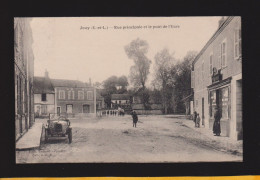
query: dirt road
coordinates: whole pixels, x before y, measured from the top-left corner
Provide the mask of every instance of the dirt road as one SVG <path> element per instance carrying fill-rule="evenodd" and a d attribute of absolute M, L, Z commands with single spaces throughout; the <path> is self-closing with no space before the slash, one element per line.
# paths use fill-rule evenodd
<path fill-rule="evenodd" d="M 20 151 L 16 151 L 17 163 L 48 163 L 91 162 L 185 162 L 210 161 L 214 162 L 221 161 L 242 161 L 242 156 L 232 154 L 220 151 L 214 147 L 214 142 L 183 124 L 184 119 L 176 118 L 171 118 L 164 116 L 139 116 L 139 121 L 136 128 L 132 127 L 132 118 L 127 115 L 123 117 L 104 117 L 100 119 L 75 119 L 71 120 L 73 131 L 73 142 L 69 145 L 67 138 L 59 139 L 55 138 L 51 139 L 48 143 L 41 146 L 40 150 Z"/>

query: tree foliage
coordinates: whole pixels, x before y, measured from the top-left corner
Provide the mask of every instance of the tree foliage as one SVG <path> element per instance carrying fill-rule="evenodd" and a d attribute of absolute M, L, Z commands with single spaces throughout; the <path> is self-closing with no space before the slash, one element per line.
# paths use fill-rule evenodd
<path fill-rule="evenodd" d="M 146 110 L 150 107 L 148 106 L 149 102 L 149 94 L 146 90 L 146 86 L 145 86 L 147 81 L 151 63 L 151 60 L 147 58 L 146 54 L 147 54 L 149 47 L 148 43 L 144 40 L 137 38 L 138 39 L 134 40 L 129 44 L 125 46 L 125 51 L 129 59 L 131 59 L 134 61 L 134 65 L 130 67 L 130 76 L 129 74 L 130 81 L 134 86 L 136 89 L 140 89 L 142 91 L 140 91 L 142 98 L 142 102 Z"/>
<path fill-rule="evenodd" d="M 134 65 L 130 67 L 130 82 L 136 87 L 142 87 L 144 90 L 145 88 L 145 84 L 147 80 L 149 72 L 151 61 L 146 56 L 147 53 L 149 48 L 148 43 L 144 40 L 137 38 L 138 39 L 134 40 L 129 44 L 125 46 L 125 51 L 128 57 L 134 61 Z"/>

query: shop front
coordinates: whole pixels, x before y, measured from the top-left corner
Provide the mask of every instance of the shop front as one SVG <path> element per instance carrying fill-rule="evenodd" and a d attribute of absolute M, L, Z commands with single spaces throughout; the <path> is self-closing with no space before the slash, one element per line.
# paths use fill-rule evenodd
<path fill-rule="evenodd" d="M 211 130 L 213 127 L 214 120 L 215 108 L 217 108 L 220 110 L 221 118 L 220 122 L 221 128 L 221 136 L 230 136 L 231 118 L 231 81 L 231 77 L 224 80 L 222 80 L 221 75 L 220 73 L 214 75 L 216 76 L 212 77 L 212 83 L 209 87 L 208 85 L 209 103 L 209 126 Z M 219 77 L 217 78 L 215 77 L 217 76 Z"/>

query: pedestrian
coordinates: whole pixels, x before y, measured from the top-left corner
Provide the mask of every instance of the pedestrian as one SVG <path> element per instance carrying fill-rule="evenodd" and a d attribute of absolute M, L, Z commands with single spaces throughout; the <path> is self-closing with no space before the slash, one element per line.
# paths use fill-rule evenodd
<path fill-rule="evenodd" d="M 217 108 L 219 107 L 215 108 L 214 121 L 213 128 L 213 132 L 215 135 L 216 136 L 220 136 L 221 131 L 220 122 L 221 116 L 219 108 Z"/>
<path fill-rule="evenodd" d="M 133 123 L 133 127 L 137 128 L 136 127 L 137 121 L 138 121 L 138 117 L 135 111 L 132 112 Z"/>
<path fill-rule="evenodd" d="M 198 112 L 194 111 L 193 121 L 194 121 L 195 126 L 196 128 L 196 123 L 197 113 Z"/>
<path fill-rule="evenodd" d="M 200 117 L 198 112 L 196 120 L 196 127 L 200 128 Z"/>

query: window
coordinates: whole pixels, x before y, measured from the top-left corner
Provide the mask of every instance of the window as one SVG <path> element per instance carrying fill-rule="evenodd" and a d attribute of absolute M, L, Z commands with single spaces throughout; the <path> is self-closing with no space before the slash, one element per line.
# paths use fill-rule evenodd
<path fill-rule="evenodd" d="M 213 56 L 214 55 L 210 54 L 209 61 L 210 75 L 214 74 L 213 73 Z"/>
<path fill-rule="evenodd" d="M 74 99 L 74 91 L 70 90 L 69 92 L 68 90 L 68 99 Z"/>
<path fill-rule="evenodd" d="M 42 94 L 41 98 L 43 102 L 44 101 L 47 101 L 46 94 Z"/>
<path fill-rule="evenodd" d="M 234 55 L 235 59 L 239 59 L 240 58 L 242 53 L 241 42 L 241 29 L 237 29 L 235 30 L 234 41 L 234 49 L 235 47 L 234 51 Z"/>
<path fill-rule="evenodd" d="M 78 99 L 83 100 L 84 98 L 84 92 L 82 91 L 78 91 Z"/>
<path fill-rule="evenodd" d="M 64 90 L 60 90 L 59 93 L 59 99 L 65 99 L 65 91 Z"/>
<path fill-rule="evenodd" d="M 87 99 L 89 100 L 93 100 L 93 92 L 92 91 L 88 91 L 87 94 Z"/>
<path fill-rule="evenodd" d="M 191 71 L 191 88 L 194 88 L 194 71 Z"/>
<path fill-rule="evenodd" d="M 221 54 L 220 53 L 221 61 L 221 66 L 222 68 L 227 66 L 227 62 L 225 61 L 227 61 L 226 52 L 226 41 L 224 40 L 221 44 L 221 52 L 220 50 Z"/>

